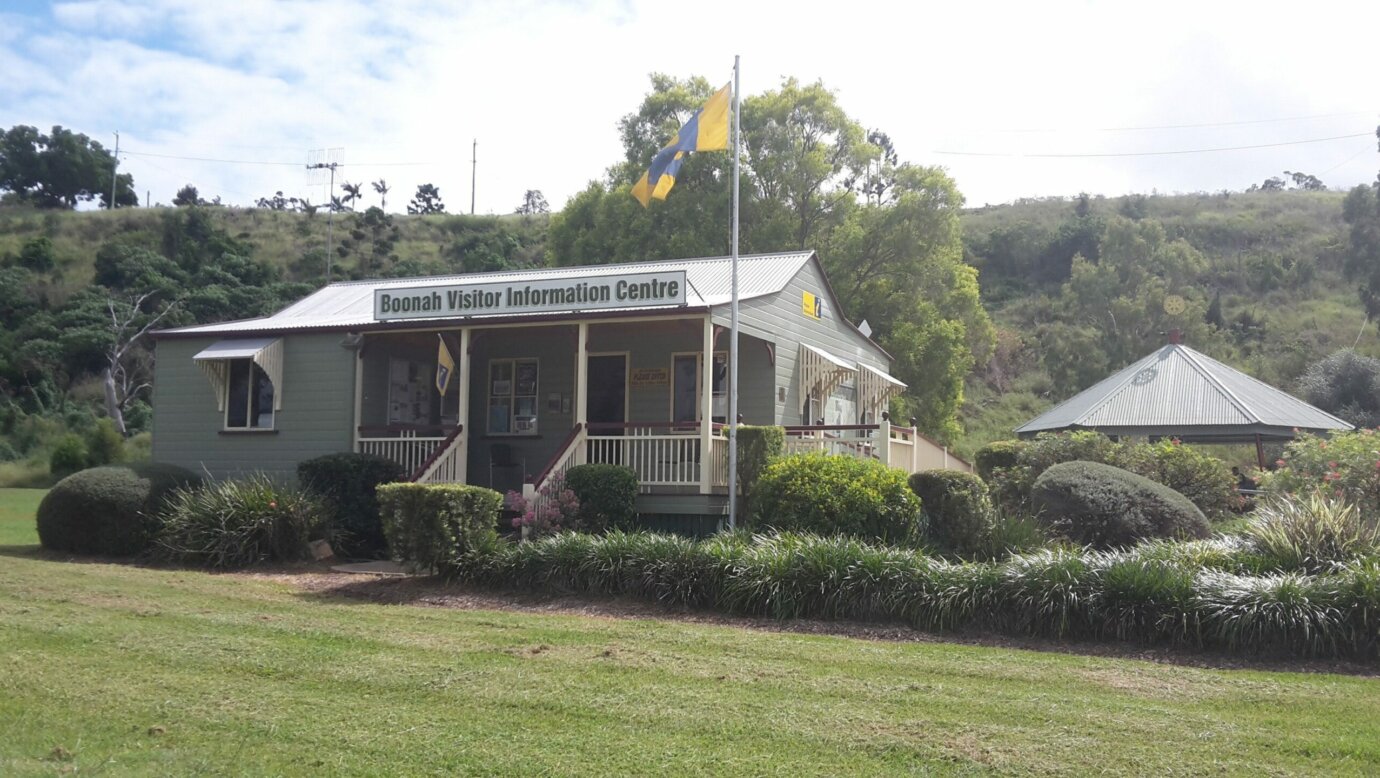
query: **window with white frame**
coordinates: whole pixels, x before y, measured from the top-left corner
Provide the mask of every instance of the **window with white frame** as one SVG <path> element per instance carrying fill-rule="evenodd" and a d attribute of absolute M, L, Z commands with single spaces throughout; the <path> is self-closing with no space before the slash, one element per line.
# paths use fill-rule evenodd
<path fill-rule="evenodd" d="M 274 386 L 264 369 L 251 359 L 227 359 L 228 375 L 225 384 L 225 407 L 224 428 L 229 429 L 274 429 Z"/>
<path fill-rule="evenodd" d="M 538 359 L 496 359 L 489 362 L 487 430 L 489 434 L 502 435 L 534 435 L 538 433 L 537 410 L 539 367 Z"/>

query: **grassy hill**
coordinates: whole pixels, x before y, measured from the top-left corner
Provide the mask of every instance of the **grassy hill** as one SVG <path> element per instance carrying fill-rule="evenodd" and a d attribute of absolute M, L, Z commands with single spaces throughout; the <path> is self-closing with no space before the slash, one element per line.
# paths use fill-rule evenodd
<path fill-rule="evenodd" d="M 1012 428 L 1090 383 L 1062 384 L 1052 380 L 1043 326 L 1079 318 L 1061 311 L 1080 302 L 1040 271 L 1058 260 L 1058 248 L 1096 251 L 1096 241 L 1078 243 L 1078 223 L 1120 221 L 1161 224 L 1167 243 L 1181 244 L 1202 260 L 1198 270 L 1165 280 L 1171 291 L 1199 304 L 1197 317 L 1183 328 L 1200 327 L 1200 339 L 1189 344 L 1287 391 L 1310 363 L 1337 349 L 1353 346 L 1366 355 L 1380 356 L 1380 340 L 1373 325 L 1362 331 L 1365 314 L 1357 292 L 1358 283 L 1342 273 L 1347 240 L 1342 214 L 1343 192 L 1286 191 L 1092 198 L 1081 204 L 1075 199 L 1043 199 L 971 210 L 963 215 L 967 259 L 980 269 L 984 301 L 1001 332 L 995 359 L 975 371 L 968 383 L 964 413 L 967 435 L 957 448 L 968 454 L 986 441 L 1007 436 Z M 1220 301 L 1220 323 L 1203 328 L 1203 316 L 1215 297 Z M 1155 331 L 1145 341 L 1143 355 L 1164 337 Z"/>

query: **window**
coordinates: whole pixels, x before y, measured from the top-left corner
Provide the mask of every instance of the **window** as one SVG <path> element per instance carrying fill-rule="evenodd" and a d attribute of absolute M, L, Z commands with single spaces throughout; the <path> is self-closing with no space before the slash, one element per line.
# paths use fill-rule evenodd
<path fill-rule="evenodd" d="M 225 429 L 272 429 L 274 425 L 274 386 L 265 371 L 251 359 L 228 359 L 229 375 L 226 384 Z"/>
<path fill-rule="evenodd" d="M 489 361 L 488 433 L 503 435 L 537 434 L 538 361 L 534 359 L 503 359 Z"/>
<path fill-rule="evenodd" d="M 672 422 L 697 422 L 700 418 L 700 394 L 702 382 L 701 354 L 697 352 L 673 355 L 672 384 Z M 715 352 L 712 391 L 712 420 L 716 422 L 727 422 L 727 386 L 728 360 L 726 352 Z"/>
<path fill-rule="evenodd" d="M 428 379 L 426 366 L 419 363 L 401 359 L 389 358 L 389 371 L 388 420 L 390 425 L 420 425 L 428 423 L 431 417 L 431 396 L 432 386 Z"/>

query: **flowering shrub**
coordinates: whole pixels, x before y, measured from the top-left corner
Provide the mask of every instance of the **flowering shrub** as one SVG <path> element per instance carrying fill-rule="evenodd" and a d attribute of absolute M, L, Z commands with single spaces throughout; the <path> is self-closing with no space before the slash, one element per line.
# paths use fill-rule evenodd
<path fill-rule="evenodd" d="M 574 492 L 566 486 L 564 476 L 557 475 L 549 480 L 539 491 L 540 500 L 529 501 L 516 491 L 509 491 L 504 497 L 504 508 L 518 514 L 512 521 L 512 526 L 517 529 L 526 528 L 529 536 L 536 537 L 580 529 L 578 518 L 580 503 Z"/>
<path fill-rule="evenodd" d="M 1367 516 L 1380 515 L 1380 437 L 1372 428 L 1335 434 L 1328 438 L 1302 433 L 1286 447 L 1283 457 L 1277 461 L 1275 471 L 1259 472 L 1257 480 L 1265 491 L 1272 494 L 1308 494 L 1316 490 L 1336 498 L 1342 498 L 1354 504 Z"/>

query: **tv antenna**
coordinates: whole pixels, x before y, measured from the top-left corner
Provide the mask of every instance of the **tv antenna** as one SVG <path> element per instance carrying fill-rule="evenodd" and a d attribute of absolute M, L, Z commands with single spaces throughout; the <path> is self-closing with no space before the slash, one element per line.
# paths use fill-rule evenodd
<path fill-rule="evenodd" d="M 327 249 L 326 258 L 326 283 L 330 284 L 332 275 L 332 235 L 334 207 L 334 180 L 336 168 L 343 166 L 343 148 L 335 148 L 308 150 L 306 167 L 309 187 L 316 187 L 325 184 L 327 188 L 324 199 L 328 212 Z"/>

